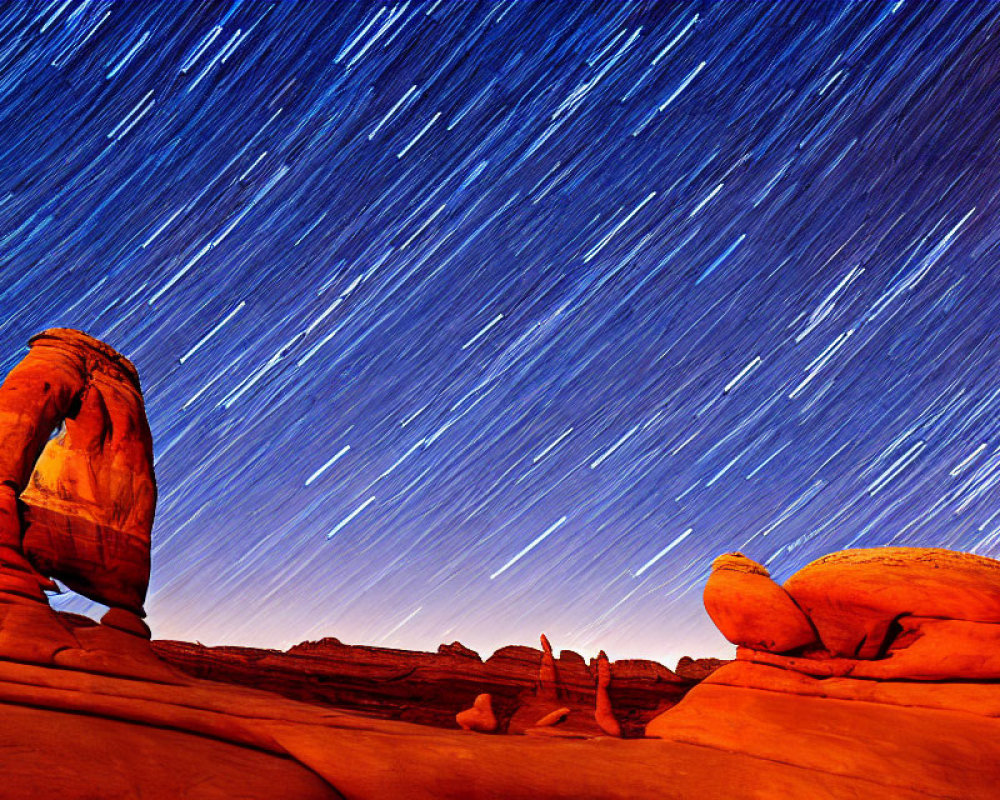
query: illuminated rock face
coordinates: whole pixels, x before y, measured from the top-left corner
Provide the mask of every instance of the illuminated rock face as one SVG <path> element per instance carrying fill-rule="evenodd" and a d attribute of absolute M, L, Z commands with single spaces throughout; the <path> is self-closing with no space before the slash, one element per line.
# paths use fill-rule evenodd
<path fill-rule="evenodd" d="M 612 672 L 607 656 L 602 649 L 598 657 L 597 664 L 598 674 L 595 713 L 595 720 L 604 732 L 611 736 L 621 736 L 621 728 L 613 712 L 610 697 L 608 691 L 611 682 Z"/>
<path fill-rule="evenodd" d="M 893 646 L 899 634 L 900 621 L 903 616 L 993 624 L 1000 623 L 1000 562 L 980 556 L 937 548 L 890 547 L 841 551 L 812 562 L 789 578 L 784 587 L 813 623 L 826 650 L 836 656 L 872 659 Z"/>
<path fill-rule="evenodd" d="M 807 618 L 785 590 L 771 579 L 766 568 L 739 553 L 722 555 L 713 562 L 713 569 L 704 591 L 704 605 L 712 620 L 727 639 L 737 645 L 777 652 L 785 652 L 816 642 L 816 634 Z"/>
<path fill-rule="evenodd" d="M 57 578 L 75 591 L 100 603 L 141 616 L 149 579 L 150 536 L 156 501 L 151 439 L 136 370 L 130 362 L 107 345 L 77 330 L 51 329 L 32 338 L 30 351 L 8 376 L 0 389 L 0 498 L 0 542 L 8 562 L 15 562 L 19 551 L 36 571 L 38 586 L 46 587 L 45 577 Z M 31 581 L 29 571 L 14 563 L 0 589 Z M 15 498 L 20 498 L 20 522 L 10 509 Z M 32 596 L 27 588 L 18 594 Z"/>
<path fill-rule="evenodd" d="M 1000 773 L 1000 639 L 1000 561 L 941 549 L 895 547 L 841 551 L 817 560 L 795 573 L 782 586 L 772 583 L 765 570 L 737 553 L 720 558 L 705 590 L 706 607 L 727 638 L 739 644 L 736 661 L 718 668 L 673 708 L 653 719 L 646 727 L 647 737 L 684 742 L 793 766 L 809 777 L 787 796 L 814 797 L 808 784 L 818 773 L 843 774 L 859 781 L 858 796 L 888 796 L 995 797 Z"/>
<path fill-rule="evenodd" d="M 487 733 L 496 732 L 498 722 L 492 708 L 491 694 L 483 693 L 476 697 L 472 708 L 459 712 L 456 716 L 456 722 L 462 729 Z"/>
<path fill-rule="evenodd" d="M 727 638 L 741 647 L 740 659 L 787 666 L 814 675 L 849 675 L 870 678 L 1000 679 L 1000 656 L 995 655 L 995 643 L 1000 641 L 1000 562 L 980 556 L 935 548 L 892 547 L 841 551 L 814 561 L 791 576 L 782 587 L 772 581 L 764 568 L 739 553 L 718 557 L 703 594 L 707 611 Z"/>

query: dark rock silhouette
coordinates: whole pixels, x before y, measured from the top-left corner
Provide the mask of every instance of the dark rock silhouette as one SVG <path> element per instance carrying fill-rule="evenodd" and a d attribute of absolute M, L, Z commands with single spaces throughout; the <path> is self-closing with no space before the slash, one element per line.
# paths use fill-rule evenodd
<path fill-rule="evenodd" d="M 475 651 L 465 646 L 456 640 L 450 644 L 442 644 L 438 646 L 438 655 L 448 655 L 466 658 L 471 658 L 481 662 L 481 656 Z"/>
<path fill-rule="evenodd" d="M 684 680 L 695 682 L 703 680 L 719 668 L 730 662 L 729 660 L 714 658 L 702 658 L 696 659 L 687 656 L 680 658 L 673 672 Z"/>

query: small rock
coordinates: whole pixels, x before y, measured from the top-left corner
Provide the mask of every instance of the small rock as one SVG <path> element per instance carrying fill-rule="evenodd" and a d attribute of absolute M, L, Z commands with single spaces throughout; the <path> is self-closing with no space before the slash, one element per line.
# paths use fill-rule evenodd
<path fill-rule="evenodd" d="M 554 726 L 558 725 L 565 721 L 571 712 L 569 708 L 563 707 L 549 713 L 533 724 L 535 728 Z"/>
<path fill-rule="evenodd" d="M 459 712 L 456 716 L 456 723 L 465 730 L 489 733 L 496 731 L 498 724 L 497 719 L 493 712 L 491 694 L 485 693 L 477 696 L 472 708 Z"/>

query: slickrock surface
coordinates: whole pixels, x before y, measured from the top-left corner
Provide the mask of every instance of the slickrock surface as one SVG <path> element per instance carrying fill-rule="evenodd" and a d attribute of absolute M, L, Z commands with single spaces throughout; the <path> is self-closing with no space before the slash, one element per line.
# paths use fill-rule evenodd
<path fill-rule="evenodd" d="M 857 796 L 905 796 L 912 791 L 928 797 L 995 798 L 1000 767 L 1000 562 L 968 554 L 928 548 L 886 548 L 838 552 L 804 567 L 780 587 L 760 589 L 759 579 L 771 580 L 743 555 L 736 560 L 745 568 L 725 583 L 710 578 L 706 590 L 724 633 L 733 641 L 754 641 L 758 646 L 738 648 L 738 661 L 720 667 L 696 686 L 680 704 L 651 721 L 646 735 L 776 761 L 818 774 L 848 776 L 857 782 Z M 803 613 L 821 640 L 789 648 L 786 633 Z M 796 603 L 790 614 L 784 600 L 774 603 L 777 588 Z M 755 592 L 765 599 L 756 607 L 746 605 Z M 809 796 L 803 786 L 795 796 Z M 733 563 L 732 555 L 716 563 Z"/>
<path fill-rule="evenodd" d="M 844 666 L 876 665 L 896 657 L 868 660 L 835 658 L 814 649 L 791 655 L 740 648 L 738 660 L 722 666 L 689 692 L 684 700 L 649 723 L 646 740 L 625 740 L 573 730 L 574 709 L 561 724 L 539 728 L 539 707 L 533 708 L 523 736 L 486 735 L 361 716 L 283 698 L 270 693 L 169 672 L 157 676 L 138 654 L 165 645 L 41 607 L 83 645 L 131 657 L 93 667 L 84 662 L 72 668 L 0 660 L 0 759 L 8 797 L 25 798 L 46 794 L 76 800 L 87 798 L 273 797 L 277 785 L 285 796 L 308 798 L 658 798 L 928 798 L 993 798 L 1000 773 L 1000 694 L 996 681 L 947 680 L 934 683 L 832 676 Z M 311 659 L 362 654 L 381 660 L 386 676 L 411 657 L 431 664 L 442 657 L 486 672 L 520 670 L 520 684 L 538 704 L 548 702 L 534 694 L 542 652 L 515 646 L 484 662 L 469 655 L 416 654 L 324 642 L 297 647 L 299 654 L 265 654 L 246 668 L 268 659 Z M 611 663 L 610 685 L 666 669 L 647 661 Z M 130 655 L 121 640 L 87 642 L 89 632 L 111 630 L 135 645 Z M 904 626 L 895 641 L 903 652 L 912 631 Z M 583 659 L 563 656 L 554 662 L 579 665 Z M 805 674 L 802 663 L 827 677 Z M 8 643 L 28 635 L 12 631 Z"/>
<path fill-rule="evenodd" d="M 0 661 L 0 762 L 4 776 L 4 798 L 59 796 L 62 800 L 212 798 L 270 799 L 277 797 L 311 798 L 492 800 L 502 798 L 618 798 L 630 800 L 721 797 L 743 798 L 776 796 L 798 798 L 874 796 L 864 793 L 879 785 L 867 779 L 793 767 L 769 759 L 673 741 L 494 736 L 432 728 L 335 712 L 246 688 L 190 679 L 181 686 Z M 903 789 L 892 797 L 914 798 L 927 796 Z"/>
<path fill-rule="evenodd" d="M 296 800 L 331 800 L 342 796 L 317 774 L 292 759 L 208 737 L 129 720 L 13 704 L 0 708 L 0 764 L 4 773 L 0 795 L 7 800 L 36 800 L 47 797 L 69 800 L 114 800 L 120 798 L 188 798 L 202 800 L 289 798 Z"/>

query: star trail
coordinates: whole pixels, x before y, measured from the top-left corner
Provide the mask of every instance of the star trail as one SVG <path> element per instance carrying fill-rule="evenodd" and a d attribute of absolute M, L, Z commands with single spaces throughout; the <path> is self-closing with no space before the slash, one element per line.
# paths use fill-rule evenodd
<path fill-rule="evenodd" d="M 58 0 L 8 4 L 0 12 L 0 334 L 5 372 L 24 354 L 27 337 L 48 326 L 80 327 L 132 357 L 141 373 L 154 440 L 160 498 L 154 531 L 150 621 L 156 637 L 281 647 L 312 637 L 427 650 L 456 639 L 487 654 L 504 643 L 534 644 L 543 630 L 558 648 L 665 660 L 730 652 L 703 611 L 700 595 L 713 556 L 739 548 L 783 579 L 813 558 L 844 547 L 929 544 L 1000 556 L 1000 365 L 995 351 L 1000 304 L 1000 7 L 989 3 L 711 3 L 415 2 L 147 3 Z M 93 610 L 81 597 L 55 598 L 59 608 Z"/>

